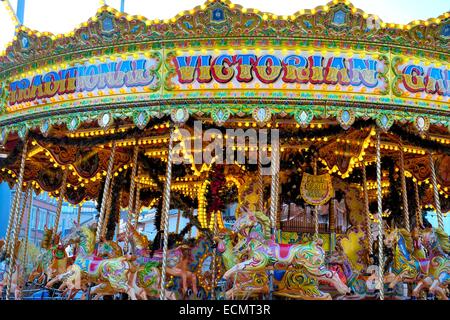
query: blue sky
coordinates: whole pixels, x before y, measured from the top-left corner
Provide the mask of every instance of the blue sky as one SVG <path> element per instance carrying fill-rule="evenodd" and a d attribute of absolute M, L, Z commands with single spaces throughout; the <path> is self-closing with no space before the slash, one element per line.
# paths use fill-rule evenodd
<path fill-rule="evenodd" d="M 1 183 L 0 186 L 0 209 L 1 207 L 0 214 L 0 238 L 3 238 L 5 233 L 6 233 L 6 227 L 8 222 L 10 203 L 10 196 L 11 192 L 8 185 L 5 183 Z"/>

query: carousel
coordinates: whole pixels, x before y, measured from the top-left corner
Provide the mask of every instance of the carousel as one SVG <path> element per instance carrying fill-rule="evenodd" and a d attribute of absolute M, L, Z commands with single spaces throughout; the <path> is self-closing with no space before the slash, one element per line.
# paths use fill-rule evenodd
<path fill-rule="evenodd" d="M 212 0 L 165 21 L 132 16 L 103 4 L 94 16 L 66 35 L 31 30 L 18 22 L 14 38 L 0 57 L 0 138 L 1 142 L 0 179 L 16 190 L 9 213 L 5 207 L 0 214 L 9 215 L 6 237 L 0 241 L 2 299 L 26 299 L 29 288 L 47 289 L 55 299 L 112 299 L 343 299 L 449 299 L 450 243 L 444 228 L 444 216 L 450 209 L 450 51 L 450 13 L 405 25 L 387 23 L 343 0 L 335 0 L 325 5 L 286 16 L 245 8 L 226 0 Z M 31 261 L 27 251 L 32 196 L 44 192 L 57 199 L 56 223 L 46 229 L 38 257 Z M 93 223 L 74 221 L 70 233 L 61 236 L 59 222 L 64 202 L 81 209 L 85 201 L 96 201 L 98 212 Z M 143 208 L 155 208 L 154 224 L 158 234 L 151 240 L 140 231 L 139 218 Z M 170 232 L 169 211 L 176 208 L 190 222 L 181 230 Z M 424 213 L 434 211 L 439 225 L 432 228 Z M 26 237 L 19 237 L 19 231 L 24 225 Z M 120 212 L 127 212 L 121 226 Z M 2 2 L 12 11 L 9 1 Z"/>

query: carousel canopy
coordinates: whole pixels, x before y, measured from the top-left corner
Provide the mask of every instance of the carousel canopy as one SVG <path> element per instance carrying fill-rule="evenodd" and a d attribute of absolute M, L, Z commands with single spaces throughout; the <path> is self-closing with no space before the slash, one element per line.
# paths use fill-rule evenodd
<path fill-rule="evenodd" d="M 247 9 L 228 1 L 212 0 L 167 20 L 150 20 L 140 16 L 132 16 L 108 6 L 101 7 L 95 15 L 75 30 L 63 35 L 36 31 L 20 25 L 13 41 L 0 58 L 0 123 L 5 159 L 1 159 L 1 178 L 11 184 L 17 181 L 24 138 L 29 142 L 24 182 L 57 195 L 64 180 L 67 188 L 65 198 L 74 204 L 86 199 L 97 199 L 102 190 L 113 143 L 117 143 L 112 172 L 128 182 L 134 146 L 139 146 L 139 161 L 142 170 L 136 181 L 152 189 L 162 191 L 171 123 L 183 123 L 192 131 L 193 120 L 200 120 L 207 127 L 233 128 L 277 127 L 281 132 L 281 159 L 288 163 L 297 154 L 315 147 L 319 156 L 321 169 L 345 178 L 350 177 L 354 169 L 374 162 L 375 148 L 373 137 L 376 126 L 383 130 L 382 146 L 383 154 L 397 160 L 403 150 L 406 174 L 414 180 L 430 183 L 429 151 L 434 153 L 440 194 L 448 198 L 450 183 L 449 169 L 450 87 L 449 46 L 450 16 L 448 12 L 425 21 L 415 21 L 406 25 L 390 24 L 355 7 L 347 1 L 336 0 L 314 9 L 301 10 L 292 15 L 280 16 L 255 9 Z M 192 165 L 186 170 L 176 171 L 172 188 L 192 197 L 196 196 L 202 185 L 206 168 Z M 63 178 L 65 170 L 70 170 L 67 179 Z"/>

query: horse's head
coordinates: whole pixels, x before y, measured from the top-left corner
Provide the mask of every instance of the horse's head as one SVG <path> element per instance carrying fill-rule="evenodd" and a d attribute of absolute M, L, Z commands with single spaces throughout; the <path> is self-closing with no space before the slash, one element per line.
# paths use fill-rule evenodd
<path fill-rule="evenodd" d="M 46 227 L 48 226 L 44 225 L 44 230 L 42 239 L 41 244 L 41 248 L 45 249 L 49 249 L 50 248 L 52 244 L 53 234 L 53 230 L 52 228 L 48 228 Z"/>
<path fill-rule="evenodd" d="M 385 243 L 386 247 L 391 248 L 395 247 L 398 241 L 398 229 L 396 228 L 385 228 L 384 245 Z"/>
<path fill-rule="evenodd" d="M 70 233 L 65 237 L 63 245 L 66 246 L 70 244 L 79 243 L 81 248 L 87 253 L 92 253 L 94 249 L 95 243 L 95 231 L 98 223 L 93 223 L 89 225 L 82 226 L 74 222 L 74 227 Z"/>
<path fill-rule="evenodd" d="M 61 236 L 62 232 L 59 232 L 55 234 L 52 240 L 52 246 L 58 246 L 60 244 Z"/>
<path fill-rule="evenodd" d="M 443 229 L 439 228 L 436 229 L 432 228 L 426 228 L 426 229 L 422 231 L 423 245 L 429 250 L 433 250 L 439 247 L 443 252 L 447 254 L 450 253 L 450 243 L 448 235 L 447 235 Z"/>
<path fill-rule="evenodd" d="M 144 235 L 140 233 L 130 224 L 128 224 L 126 229 L 127 229 L 126 233 L 129 240 L 135 247 L 136 249 L 141 250 L 148 249 L 149 247 L 149 242 L 148 238 Z"/>
<path fill-rule="evenodd" d="M 421 232 L 423 243 L 424 246 L 428 249 L 434 247 L 437 242 L 437 237 L 433 229 L 434 228 L 426 228 Z"/>
<path fill-rule="evenodd" d="M 328 281 L 324 281 L 332 285 L 340 294 L 349 294 L 351 291 L 349 287 L 344 283 L 338 273 L 334 271 L 330 271 L 331 273 L 331 278 L 328 279 Z"/>
<path fill-rule="evenodd" d="M 239 233 L 245 237 L 249 235 L 250 230 L 257 224 L 257 218 L 253 212 L 248 210 L 249 209 L 242 208 L 242 213 L 237 219 L 233 226 L 233 231 Z"/>
<path fill-rule="evenodd" d="M 81 226 L 75 221 L 74 220 L 74 225 L 71 230 L 69 234 L 64 237 L 63 241 L 62 241 L 64 246 L 67 246 L 71 244 L 78 243 L 79 243 L 81 235 Z"/>
<path fill-rule="evenodd" d="M 237 234 L 227 229 L 222 229 L 214 238 L 214 240 L 217 244 L 217 248 L 220 254 L 226 251 L 227 247 L 228 246 L 233 247 L 233 246 L 237 239 Z"/>

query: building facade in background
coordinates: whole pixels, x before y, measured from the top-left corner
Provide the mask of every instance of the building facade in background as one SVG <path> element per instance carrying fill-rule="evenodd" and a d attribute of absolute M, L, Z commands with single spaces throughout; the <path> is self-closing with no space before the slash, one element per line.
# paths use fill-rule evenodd
<path fill-rule="evenodd" d="M 31 210 L 26 210 L 22 222 L 19 234 L 19 238 L 25 238 L 26 226 L 28 218 L 28 214 L 30 214 L 30 221 L 28 237 L 29 237 L 29 241 L 39 247 L 42 240 L 45 228 L 54 228 L 56 219 L 57 203 L 58 202 L 57 198 L 51 197 L 47 192 L 43 192 L 38 195 L 33 193 L 33 198 L 31 202 Z M 70 231 L 78 217 L 78 206 L 73 206 L 65 202 L 63 204 L 58 228 L 58 232 L 62 232 L 62 236 L 67 235 Z M 88 201 L 90 202 L 85 202 L 81 208 L 80 223 L 85 223 L 91 220 L 94 220 L 97 213 L 95 201 Z M 11 190 L 11 199 L 13 199 L 16 190 Z"/>

